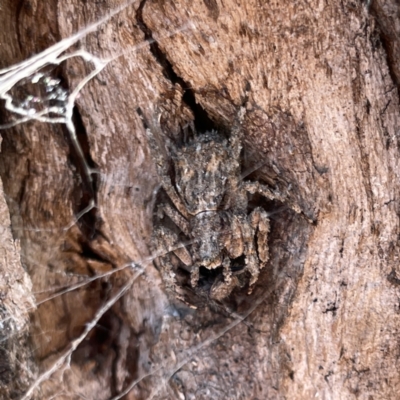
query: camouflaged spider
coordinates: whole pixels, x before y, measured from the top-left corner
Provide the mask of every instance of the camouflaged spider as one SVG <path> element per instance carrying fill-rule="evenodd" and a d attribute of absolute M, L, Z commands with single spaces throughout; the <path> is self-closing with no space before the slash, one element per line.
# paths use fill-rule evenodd
<path fill-rule="evenodd" d="M 173 180 L 171 180 L 169 164 L 164 158 L 151 129 L 146 129 L 149 144 L 163 188 L 173 205 L 166 202 L 159 204 L 157 213 L 160 223 L 153 229 L 153 244 L 159 255 L 159 263 L 162 275 L 167 287 L 173 290 L 176 286 L 174 266 L 171 257 L 176 256 L 191 273 L 191 285 L 195 289 L 198 285 L 201 266 L 210 270 L 222 267 L 222 272 L 210 289 L 211 298 L 221 300 L 228 296 L 234 288 L 241 285 L 238 275 L 248 271 L 251 276 L 249 283 L 250 292 L 259 275 L 260 271 L 266 264 L 269 258 L 268 237 L 270 226 L 268 215 L 264 208 L 258 207 L 248 214 L 248 193 L 259 193 L 269 199 L 287 202 L 287 197 L 258 182 L 242 181 L 241 176 L 241 164 L 240 159 L 242 136 L 241 121 L 243 114 L 242 108 L 228 139 L 215 131 L 198 134 L 190 141 L 179 148 L 172 147 L 170 156 L 173 168 Z M 168 216 L 183 233 L 191 245 L 191 253 L 180 241 L 177 234 L 162 223 L 164 216 Z M 232 261 L 244 255 L 244 268 L 233 273 Z M 300 212 L 300 208 L 291 206 L 296 212 Z"/>

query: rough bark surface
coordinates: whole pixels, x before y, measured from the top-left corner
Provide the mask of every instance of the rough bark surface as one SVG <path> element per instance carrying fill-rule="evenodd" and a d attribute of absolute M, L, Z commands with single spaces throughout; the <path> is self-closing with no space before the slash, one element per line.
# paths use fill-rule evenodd
<path fill-rule="evenodd" d="M 29 327 L 29 312 L 35 309 L 32 287 L 29 277 L 22 267 L 20 260 L 20 250 L 18 241 L 14 241 L 12 237 L 9 212 L 4 195 L 2 183 L 0 189 L 1 196 L 0 201 L 0 269 L 1 273 L 0 278 L 0 339 L 1 343 L 0 352 L 0 396 L 5 399 L 18 397 L 22 395 L 30 383 L 35 377 L 36 367 L 30 356 Z"/>
<path fill-rule="evenodd" d="M 124 399 L 356 399 L 396 399 L 400 390 L 399 196 L 400 72 L 399 6 L 393 1 L 319 1 L 146 0 L 130 5 L 75 45 L 101 58 L 114 58 L 82 91 L 75 108 L 74 122 L 87 165 L 96 170 L 91 183 L 85 176 L 83 165 L 63 125 L 29 122 L 3 132 L 0 168 L 15 243 L 9 235 L 6 210 L 0 286 L 4 367 L 0 361 L 0 381 L 9 398 L 22 398 L 27 389 L 66 352 L 101 308 L 130 281 L 129 289 L 103 316 L 65 363 L 31 392 L 35 399 L 109 399 L 124 394 Z M 175 139 L 183 126 L 194 120 L 198 128 L 230 129 L 240 105 L 246 106 L 243 170 L 258 168 L 250 176 L 282 190 L 290 188 L 290 200 L 299 204 L 312 223 L 275 202 L 267 204 L 273 216 L 269 243 L 271 258 L 251 295 L 239 290 L 221 303 L 194 296 L 195 309 L 166 294 L 160 275 L 148 257 L 155 189 L 158 183 L 138 107 L 157 129 L 161 140 Z M 1 68 L 24 60 L 104 16 L 121 2 L 8 0 L 2 3 L 0 42 Z M 93 67 L 81 59 L 71 59 L 52 71 L 70 91 Z M 15 362 L 15 333 L 26 339 L 19 363 Z M 6 313 L 14 314 L 19 324 L 5 329 Z M 98 206 L 77 218 L 93 198 Z M 33 287 L 18 264 L 18 251 Z M 26 369 L 18 381 L 11 381 L 21 367 Z M 26 310 L 32 310 L 29 328 L 26 322 Z M 10 113 L 3 111 L 4 122 L 10 122 Z"/>

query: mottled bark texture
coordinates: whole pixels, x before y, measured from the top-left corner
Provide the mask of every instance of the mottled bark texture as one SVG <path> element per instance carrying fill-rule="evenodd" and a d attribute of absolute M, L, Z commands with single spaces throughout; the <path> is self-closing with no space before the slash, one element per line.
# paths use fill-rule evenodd
<path fill-rule="evenodd" d="M 395 0 L 364 2 L 356 0 L 269 1 L 249 0 L 144 0 L 130 6 L 75 45 L 102 58 L 116 58 L 84 88 L 76 104 L 74 121 L 87 164 L 96 170 L 92 183 L 86 179 L 82 164 L 63 125 L 29 122 L 3 132 L 0 169 L 7 209 L 0 205 L 3 239 L 0 262 L 1 328 L 0 393 L 6 398 L 19 398 L 69 348 L 102 306 L 114 296 L 138 270 L 126 268 L 104 276 L 132 261 L 141 264 L 145 271 L 100 320 L 64 365 L 31 392 L 36 399 L 108 399 L 133 386 L 124 399 L 396 399 L 400 392 L 399 148 L 400 125 L 399 96 L 400 69 L 399 6 Z M 246 106 L 243 170 L 253 171 L 248 178 L 262 181 L 282 190 L 289 188 L 290 200 L 298 203 L 314 224 L 275 201 L 265 205 L 271 213 L 270 260 L 251 295 L 238 290 L 220 305 L 193 294 L 194 309 L 166 294 L 157 269 L 148 261 L 156 176 L 138 107 L 158 130 L 160 140 L 175 139 L 183 127 L 194 120 L 199 129 L 217 128 L 229 131 L 240 105 Z M 1 5 L 0 61 L 3 68 L 30 57 L 102 17 L 122 2 L 115 1 L 4 0 Z M 72 59 L 52 71 L 70 91 L 92 67 L 81 59 Z M 98 207 L 76 219 L 93 198 Z M 10 113 L 2 112 L 3 121 L 10 122 Z M 19 264 L 19 255 L 33 287 Z M 8 211 L 14 240 L 10 238 Z M 32 295 L 38 307 L 32 309 Z M 85 283 L 71 291 L 64 290 Z"/>

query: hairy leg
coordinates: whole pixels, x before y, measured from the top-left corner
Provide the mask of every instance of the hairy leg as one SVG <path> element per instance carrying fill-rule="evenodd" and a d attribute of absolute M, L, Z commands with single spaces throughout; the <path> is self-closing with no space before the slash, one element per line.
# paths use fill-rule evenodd
<path fill-rule="evenodd" d="M 242 124 L 244 115 L 244 108 L 241 107 L 238 113 L 231 130 L 230 140 L 231 154 L 235 159 L 239 159 L 242 146 L 243 132 L 241 124 Z"/>
<path fill-rule="evenodd" d="M 162 155 L 162 152 L 154 135 L 152 131 L 147 127 L 146 132 L 151 153 L 156 165 L 157 172 L 161 181 L 162 186 L 169 197 L 181 214 L 186 218 L 188 218 L 188 214 L 185 207 L 183 203 L 172 184 L 167 165 L 168 164 Z"/>
<path fill-rule="evenodd" d="M 257 280 L 259 275 L 260 266 L 255 246 L 255 230 L 251 225 L 250 221 L 246 218 L 243 222 L 241 227 L 245 248 L 244 252 L 246 259 L 246 269 L 251 273 L 251 278 L 249 284 L 250 288 L 248 293 L 250 294 L 252 290 L 252 287 Z"/>
<path fill-rule="evenodd" d="M 166 215 L 174 222 L 176 226 L 180 228 L 183 233 L 188 237 L 190 237 L 189 223 L 188 222 L 177 210 L 171 207 L 171 205 L 167 204 L 160 204 L 157 211 L 157 216 L 161 219 L 165 215 Z"/>
<path fill-rule="evenodd" d="M 301 209 L 298 205 L 294 203 L 289 200 L 287 194 L 283 194 L 276 190 L 273 190 L 266 185 L 259 182 L 243 182 L 243 186 L 245 190 L 251 194 L 258 193 L 271 200 L 277 200 L 283 203 L 288 205 L 292 210 L 299 214 L 303 214 Z"/>
<path fill-rule="evenodd" d="M 258 207 L 251 213 L 249 217 L 251 225 L 256 232 L 257 238 L 257 244 L 258 256 L 260 260 L 260 269 L 264 267 L 269 259 L 268 235 L 270 230 L 270 223 L 269 218 L 267 212 L 260 207 Z"/>
<path fill-rule="evenodd" d="M 179 240 L 177 235 L 172 231 L 164 227 L 158 227 L 153 234 L 153 242 L 155 246 L 156 256 L 158 256 L 161 272 L 166 285 L 170 289 L 174 289 L 176 285 L 174 267 L 171 260 L 171 253 L 175 254 L 186 266 L 190 266 L 192 263 L 192 259 L 189 252 L 186 248 Z"/>
<path fill-rule="evenodd" d="M 242 231 L 241 227 L 245 218 L 246 217 L 242 215 L 230 214 L 229 217 L 229 232 L 225 236 L 225 241 L 224 246 L 228 252 L 230 258 L 234 259 L 240 257 L 244 252 L 245 246 L 244 241 L 242 235 Z"/>
<path fill-rule="evenodd" d="M 198 250 L 194 250 L 194 259 L 197 260 L 193 265 L 191 271 L 191 284 L 194 289 L 198 284 L 200 267 L 202 266 L 210 270 L 220 267 L 222 265 L 224 268 L 224 275 L 227 274 L 231 275 L 230 266 L 229 267 L 229 272 L 227 272 L 227 266 L 224 266 L 222 258 L 222 255 L 217 257 L 217 258 L 211 260 L 208 264 L 203 260 L 201 260 L 198 256 Z M 230 263 L 229 257 L 228 259 L 229 263 Z"/>
<path fill-rule="evenodd" d="M 229 258 L 225 257 L 223 264 L 223 271 L 224 279 L 219 281 L 215 282 L 211 288 L 210 292 L 210 296 L 212 299 L 221 301 L 229 295 L 235 287 L 237 287 L 239 284 L 237 277 L 232 276 L 231 263 Z"/>
<path fill-rule="evenodd" d="M 229 143 L 230 145 L 230 152 L 232 167 L 229 172 L 227 190 L 228 195 L 225 207 L 226 210 L 231 209 L 235 209 L 244 210 L 247 206 L 247 193 L 241 187 L 241 161 L 240 156 L 242 148 L 243 134 L 242 126 L 241 125 L 243 120 L 245 109 L 241 107 L 236 117 L 230 133 Z"/>

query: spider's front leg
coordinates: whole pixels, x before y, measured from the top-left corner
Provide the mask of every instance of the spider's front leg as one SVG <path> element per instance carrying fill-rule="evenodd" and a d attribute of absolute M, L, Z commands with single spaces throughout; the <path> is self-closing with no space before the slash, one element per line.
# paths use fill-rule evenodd
<path fill-rule="evenodd" d="M 243 131 L 241 125 L 243 121 L 245 110 L 242 106 L 238 112 L 231 130 L 230 139 L 231 156 L 236 160 L 239 160 L 242 147 Z"/>
<path fill-rule="evenodd" d="M 236 194 L 233 196 L 228 196 L 225 209 L 244 209 L 247 205 L 247 192 L 241 189 L 241 180 L 240 176 L 241 168 L 241 161 L 240 156 L 242 148 L 243 134 L 242 126 L 241 126 L 244 116 L 245 109 L 241 107 L 238 113 L 231 130 L 229 140 L 230 148 L 231 166 L 228 178 L 227 192 Z"/>
<path fill-rule="evenodd" d="M 246 191 L 252 194 L 258 193 L 271 200 L 277 200 L 283 203 L 288 205 L 292 210 L 299 214 L 304 215 L 300 207 L 295 203 L 289 200 L 287 194 L 283 194 L 276 190 L 273 190 L 266 185 L 259 182 L 243 182 L 243 186 Z M 310 219 L 305 216 L 308 220 Z"/>
<path fill-rule="evenodd" d="M 172 253 L 181 260 L 180 261 L 188 267 L 192 264 L 192 259 L 190 254 L 185 245 L 180 242 L 176 233 L 163 226 L 161 226 L 154 230 L 153 237 L 154 249 L 158 257 L 162 276 L 167 288 L 174 290 L 176 284 L 174 268 L 171 258 Z"/>
<path fill-rule="evenodd" d="M 258 257 L 260 261 L 260 270 L 264 267 L 269 259 L 268 235 L 270 230 L 270 223 L 268 215 L 266 211 L 260 207 L 255 208 L 249 216 L 249 218 L 251 225 L 256 233 L 257 237 L 257 243 Z"/>
<path fill-rule="evenodd" d="M 245 270 L 249 271 L 251 275 L 249 293 L 252 291 L 251 287 L 258 279 L 260 267 L 259 260 L 254 242 L 257 222 L 261 213 L 261 209 L 256 213 L 254 214 L 254 218 L 248 218 L 245 214 L 238 212 L 230 216 L 230 234 L 227 238 L 225 245 L 230 257 L 233 259 L 240 257 L 243 253 L 245 256 Z M 252 223 L 254 219 L 254 224 Z"/>
<path fill-rule="evenodd" d="M 251 275 L 251 278 L 249 284 L 249 295 L 252 291 L 252 287 L 258 279 L 260 269 L 260 265 L 254 241 L 255 237 L 255 230 L 252 225 L 248 218 L 243 218 L 241 228 L 243 240 L 245 247 L 244 252 L 246 260 L 246 264 L 245 269 L 249 271 Z"/>
<path fill-rule="evenodd" d="M 154 135 L 152 131 L 148 128 L 146 128 L 146 133 L 151 153 L 156 165 L 157 173 L 161 181 L 162 186 L 169 197 L 175 206 L 178 210 L 185 218 L 189 218 L 186 208 L 173 185 L 168 171 L 167 164 L 162 155 L 162 152 Z"/>
<path fill-rule="evenodd" d="M 209 264 L 204 263 L 204 260 L 200 260 L 198 256 L 198 250 L 196 250 L 194 257 L 197 261 L 193 264 L 191 272 L 191 284 L 193 288 L 197 287 L 200 276 L 200 267 L 205 267 L 211 270 L 222 265 L 223 269 L 224 281 L 225 282 L 230 284 L 232 274 L 230 264 L 230 259 L 227 257 L 225 257 L 221 265 L 221 259 L 214 260 Z"/>
<path fill-rule="evenodd" d="M 225 257 L 223 263 L 223 273 L 224 279 L 214 283 L 210 291 L 210 296 L 212 299 L 220 301 L 227 297 L 231 293 L 233 289 L 239 285 L 238 277 L 232 275 L 231 260 L 227 257 Z"/>
<path fill-rule="evenodd" d="M 188 221 L 175 209 L 170 206 L 172 205 L 166 204 L 162 204 L 158 207 L 157 214 L 158 218 L 162 219 L 166 214 L 184 234 L 188 237 L 190 237 L 190 230 Z"/>
<path fill-rule="evenodd" d="M 221 300 L 229 295 L 232 290 L 238 285 L 238 279 L 232 275 L 231 259 L 223 252 L 224 246 L 226 249 L 228 244 L 236 249 L 234 241 L 230 240 L 230 232 L 220 232 L 212 234 L 208 237 L 199 238 L 193 247 L 193 258 L 196 260 L 192 268 L 191 277 L 191 283 L 193 288 L 197 287 L 200 275 L 199 273 L 202 266 L 210 270 L 222 267 L 223 273 L 223 279 L 220 275 L 210 289 L 210 297 L 216 300 Z M 243 250 L 239 250 L 240 256 Z M 228 219 L 226 219 L 225 223 L 228 223 Z M 219 227 L 222 228 L 223 224 Z"/>

